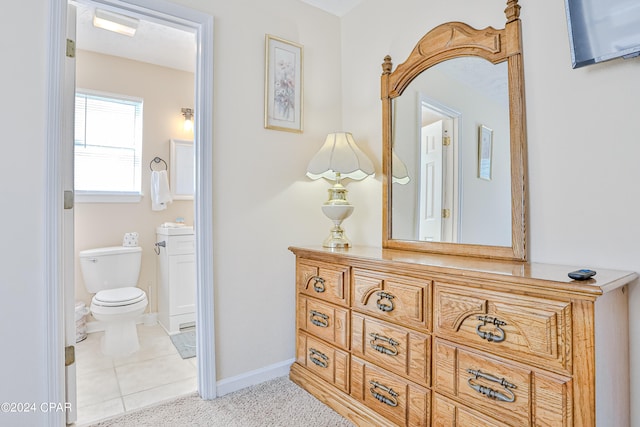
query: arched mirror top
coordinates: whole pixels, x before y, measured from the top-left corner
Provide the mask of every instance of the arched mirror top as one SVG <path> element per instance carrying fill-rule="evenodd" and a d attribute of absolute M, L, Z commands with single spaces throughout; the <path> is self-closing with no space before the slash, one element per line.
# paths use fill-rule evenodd
<path fill-rule="evenodd" d="M 519 0 L 507 0 L 505 29 L 476 29 L 463 22 L 449 22 L 433 28 L 417 43 L 407 59 L 393 70 L 391 57 L 386 56 L 382 65 L 381 94 L 383 105 L 383 247 L 388 248 L 502 259 L 526 260 L 526 216 L 525 205 L 526 183 L 526 144 L 524 91 L 520 12 Z M 424 79 L 433 69 L 453 75 L 451 67 L 435 66 L 454 63 L 456 58 L 481 57 L 492 64 L 506 63 L 506 73 L 504 85 L 508 90 L 504 122 L 489 126 L 499 120 L 478 118 L 454 102 L 452 106 L 439 95 L 433 103 L 439 112 L 450 111 L 455 128 L 445 130 L 443 141 L 453 139 L 452 154 L 445 154 L 437 173 L 440 178 L 432 180 L 433 170 L 425 172 L 425 114 L 418 111 L 420 103 L 433 98 Z M 484 196 L 482 191 L 495 191 L 498 187 L 503 194 L 504 216 L 467 197 L 475 194 L 475 199 L 495 200 L 494 194 Z M 506 234 L 505 239 L 497 241 L 474 231 L 471 224 L 480 229 L 491 222 L 502 222 L 503 228 L 492 235 Z M 420 229 L 434 226 L 420 224 L 428 200 L 432 205 L 426 210 L 440 217 L 435 234 L 426 233 Z M 486 134 L 494 153 L 485 158 L 480 150 Z M 429 192 L 425 182 L 442 180 L 442 188 Z M 482 169 L 487 158 L 489 163 L 488 176 Z M 432 81 L 441 93 L 443 83 Z M 397 174 L 400 165 L 404 175 L 401 179 Z M 502 142 L 504 154 L 497 152 Z M 473 159 L 466 153 L 474 149 Z M 461 89 L 457 87 L 450 92 L 460 93 Z M 468 91 L 466 98 L 477 96 Z"/>

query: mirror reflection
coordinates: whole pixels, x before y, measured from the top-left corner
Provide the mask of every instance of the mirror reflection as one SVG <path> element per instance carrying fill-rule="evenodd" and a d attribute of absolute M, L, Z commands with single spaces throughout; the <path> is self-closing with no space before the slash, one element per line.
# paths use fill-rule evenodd
<path fill-rule="evenodd" d="M 393 100 L 392 157 L 391 238 L 400 240 L 476 244 L 496 246 L 511 246 L 512 233 L 509 101 L 507 67 L 507 62 L 494 64 L 480 57 L 459 57 L 442 62 L 426 70 L 416 77 L 400 96 Z"/>

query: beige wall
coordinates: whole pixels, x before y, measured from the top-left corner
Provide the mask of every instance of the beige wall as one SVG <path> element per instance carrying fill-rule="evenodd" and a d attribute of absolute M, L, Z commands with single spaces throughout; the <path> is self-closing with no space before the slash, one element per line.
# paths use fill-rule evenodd
<path fill-rule="evenodd" d="M 563 1 L 522 1 L 522 10 L 528 140 L 529 190 L 528 200 L 529 232 L 528 244 L 531 261 L 594 268 L 613 268 L 640 272 L 640 227 L 638 223 L 640 204 L 637 188 L 640 181 L 640 121 L 637 116 L 640 109 L 640 59 L 617 60 L 576 70 L 572 69 Z M 342 19 L 343 125 L 359 135 L 365 135 L 379 157 L 381 139 L 379 84 L 383 57 L 390 53 L 395 65 L 404 61 L 420 37 L 438 24 L 449 21 L 464 21 L 477 28 L 504 26 L 505 0 L 470 1 L 430 0 L 396 0 L 392 6 L 386 0 L 366 0 Z M 632 427 L 640 427 L 640 288 L 636 282 L 629 287 Z M 380 223 L 372 223 L 370 233 L 379 237 Z M 380 200 L 377 188 L 368 195 L 373 200 Z"/>
<path fill-rule="evenodd" d="M 12 67 L 0 67 L 0 122 L 4 133 L 2 142 L 3 164 L 0 168 L 0 193 L 1 197 L 0 222 L 5 225 L 3 241 L 15 243 L 0 245 L 0 338 L 10 347 L 20 350 L 3 352 L 0 356 L 0 376 L 9 387 L 0 387 L 0 402 L 32 401 L 37 402 L 47 401 L 48 394 L 46 337 L 47 293 L 46 279 L 44 275 L 47 251 L 45 229 L 47 166 L 46 133 L 44 120 L 47 115 L 47 67 L 46 60 L 47 32 L 47 2 L 41 1 L 36 5 L 16 1 L 4 5 L 0 18 L 0 51 L 5 58 L 21 58 Z M 35 413 L 27 415 L 2 413 L 2 424 L 25 425 L 44 425 L 45 414 Z M 22 16 L 28 16 L 36 31 L 24 31 Z"/>
<path fill-rule="evenodd" d="M 156 239 L 155 230 L 161 223 L 174 221 L 178 217 L 183 217 L 188 225 L 192 225 L 194 216 L 193 201 L 177 200 L 169 204 L 167 210 L 152 212 L 150 198 L 150 172 L 149 164 L 156 155 L 167 162 L 169 175 L 174 172 L 170 159 L 170 139 L 193 140 L 193 132 L 185 132 L 180 108 L 194 108 L 194 78 L 192 73 L 92 52 L 79 50 L 77 55 L 76 72 L 76 87 L 82 89 L 89 89 L 116 94 L 132 96 L 143 99 L 142 190 L 144 196 L 139 203 L 77 203 L 75 210 L 75 254 L 82 250 L 99 247 L 121 245 L 124 232 L 139 232 L 139 241 L 143 251 L 141 270 L 138 286 L 147 292 L 150 301 L 147 312 L 157 312 L 156 268 L 157 256 L 153 250 Z M 89 304 L 92 296 L 86 291 L 76 255 L 76 299 Z M 154 165 L 155 171 L 160 169 L 158 165 Z"/>
<path fill-rule="evenodd" d="M 217 364 L 218 379 L 224 379 L 292 359 L 295 353 L 295 272 L 294 257 L 286 248 L 293 244 L 320 244 L 332 225 L 319 208 L 326 198 L 328 183 L 311 181 L 305 176 L 307 163 L 323 143 L 327 133 L 341 128 L 340 32 L 339 19 L 296 0 L 211 2 L 207 0 L 181 1 L 214 16 L 213 159 L 213 237 L 213 247 Z M 263 129 L 264 98 L 265 33 L 303 44 L 304 48 L 304 133 L 300 134 Z M 346 225 L 348 230 L 367 229 L 367 224 L 360 225 L 357 211 Z"/>

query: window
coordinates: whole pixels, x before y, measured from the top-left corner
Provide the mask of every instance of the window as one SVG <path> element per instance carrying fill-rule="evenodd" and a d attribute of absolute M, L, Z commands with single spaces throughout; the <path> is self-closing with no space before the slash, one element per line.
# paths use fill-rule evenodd
<path fill-rule="evenodd" d="M 142 117 L 142 100 L 118 95 L 99 94 L 95 92 L 80 91 L 76 93 L 75 104 L 74 159 L 75 187 L 76 194 L 82 202 L 83 196 L 92 196 L 84 201 L 139 201 L 141 194 Z M 102 196 L 98 200 L 95 196 Z"/>

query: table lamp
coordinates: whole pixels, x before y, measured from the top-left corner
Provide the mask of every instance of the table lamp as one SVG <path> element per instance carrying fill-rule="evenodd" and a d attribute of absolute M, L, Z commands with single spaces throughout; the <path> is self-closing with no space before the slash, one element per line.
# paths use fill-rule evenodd
<path fill-rule="evenodd" d="M 334 224 L 329 235 L 322 244 L 326 248 L 347 248 L 351 245 L 341 225 L 344 220 L 350 216 L 354 208 L 346 199 L 347 190 L 340 181 L 345 178 L 360 180 L 374 174 L 374 168 L 372 162 L 358 147 L 351 133 L 345 132 L 336 132 L 328 135 L 323 145 L 308 164 L 306 175 L 312 179 L 325 178 L 336 182 L 328 191 L 329 197 L 322 207 L 323 212 Z"/>

